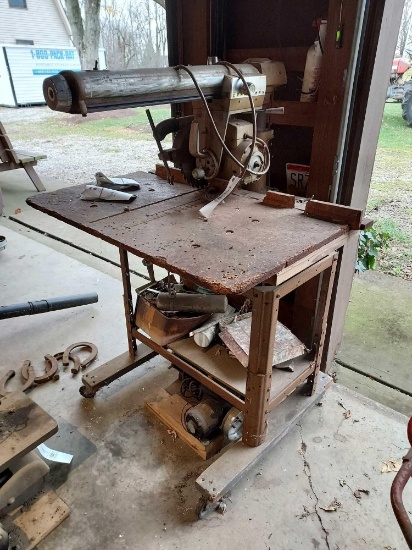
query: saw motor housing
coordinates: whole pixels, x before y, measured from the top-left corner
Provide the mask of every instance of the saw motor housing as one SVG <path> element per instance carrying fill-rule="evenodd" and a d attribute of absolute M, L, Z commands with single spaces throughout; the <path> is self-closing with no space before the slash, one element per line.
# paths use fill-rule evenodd
<path fill-rule="evenodd" d="M 263 173 L 269 161 L 269 155 L 262 146 L 262 140 L 267 144 L 273 137 L 273 130 L 266 128 L 266 117 L 258 117 L 263 122 L 258 125 L 257 137 L 260 141 L 255 144 L 252 154 L 253 138 L 252 106 L 244 82 L 236 75 L 224 75 L 220 98 L 209 100 L 207 108 L 202 101 L 192 101 L 193 115 L 163 121 L 157 125 L 156 130 L 159 138 L 164 139 L 166 126 L 174 136 L 172 148 L 163 150 L 159 155 L 160 160 L 173 162 L 176 168 L 180 169 L 189 183 L 198 186 L 206 185 L 212 180 L 216 179 L 228 181 L 232 176 L 240 176 L 242 171 L 241 163 L 256 174 L 247 172 L 243 180 L 245 184 L 260 180 L 260 187 L 265 188 L 266 177 Z M 283 63 L 271 61 L 267 59 L 245 61 L 255 66 L 257 75 L 249 75 L 245 78 L 254 106 L 258 114 L 264 113 L 263 107 L 275 87 L 286 83 L 286 75 Z M 216 134 L 211 118 L 227 148 L 238 163 L 228 154 Z"/>

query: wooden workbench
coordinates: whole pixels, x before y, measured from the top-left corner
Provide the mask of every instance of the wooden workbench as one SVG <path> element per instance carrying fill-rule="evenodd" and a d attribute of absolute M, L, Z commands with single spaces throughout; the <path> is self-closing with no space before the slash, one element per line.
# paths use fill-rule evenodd
<path fill-rule="evenodd" d="M 299 386 L 306 382 L 307 402 L 293 407 L 299 412 L 286 414 L 290 425 L 320 397 L 327 383 L 325 376 L 317 390 L 330 299 L 338 255 L 348 237 L 350 227 L 305 216 L 302 208 L 274 208 L 263 205 L 261 195 L 242 190 L 236 191 L 221 204 L 207 221 L 200 218 L 199 210 L 209 199 L 203 192 L 181 184 L 170 185 L 154 175 L 141 172 L 126 175 L 135 179 L 142 185 L 137 198 L 132 204 L 80 201 L 80 194 L 84 186 L 72 187 L 28 198 L 27 203 L 37 209 L 119 247 L 124 291 L 124 301 L 129 351 L 83 376 L 82 396 L 91 397 L 102 387 L 158 354 L 164 356 L 176 366 L 243 412 L 244 416 L 242 445 L 246 448 L 257 447 L 270 448 L 270 441 L 264 444 L 268 431 L 269 413 Z M 228 295 L 243 294 L 252 300 L 252 321 L 249 364 L 247 370 L 234 359 L 222 363 L 222 355 L 205 352 L 185 340 L 163 348 L 140 331 L 135 322 L 128 263 L 129 252 L 212 291 Z M 281 300 L 314 279 L 318 281 L 317 301 L 309 340 L 306 344 L 311 353 L 296 362 L 294 372 L 272 372 L 272 362 L 276 324 Z M 209 501 L 215 501 L 223 492 L 217 491 L 208 495 Z M 246 457 L 240 468 L 246 471 L 251 463 Z M 247 454 L 254 462 L 259 454 Z M 238 479 L 240 472 L 234 472 L 233 479 Z"/>

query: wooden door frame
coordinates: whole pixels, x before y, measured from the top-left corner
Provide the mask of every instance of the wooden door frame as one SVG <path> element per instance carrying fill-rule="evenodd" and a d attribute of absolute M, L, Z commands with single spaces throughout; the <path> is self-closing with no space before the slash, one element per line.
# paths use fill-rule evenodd
<path fill-rule="evenodd" d="M 363 24 L 357 29 L 361 34 L 358 50 L 353 49 L 351 63 L 356 65 L 351 94 L 347 97 L 348 107 L 346 124 L 340 157 L 341 169 L 337 187 L 336 202 L 365 210 L 370 184 L 392 60 L 397 38 L 404 0 L 384 0 L 380 2 L 365 0 Z M 211 0 L 166 0 L 169 44 L 169 64 L 186 63 L 196 64 L 205 62 L 211 45 L 210 28 L 210 15 Z M 328 370 L 342 339 L 346 311 L 349 300 L 357 254 L 358 237 L 355 231 L 341 253 L 332 298 L 325 347 L 323 370 Z M 202 10 L 205 23 L 200 32 L 190 32 L 192 28 L 187 22 L 202 19 L 199 15 Z M 173 106 L 172 114 L 178 114 L 180 106 Z"/>
<path fill-rule="evenodd" d="M 353 88 L 351 110 L 343 153 L 343 163 L 336 202 L 365 210 L 369 193 L 371 179 L 386 97 L 386 92 L 404 4 L 404 0 L 387 0 L 383 2 L 376 2 L 369 0 L 363 28 L 363 41 L 357 61 L 357 73 Z M 355 234 L 344 248 L 335 285 L 329 317 L 324 370 L 328 370 L 336 354 L 342 339 L 346 312 L 349 301 L 357 255 L 358 241 Z"/>

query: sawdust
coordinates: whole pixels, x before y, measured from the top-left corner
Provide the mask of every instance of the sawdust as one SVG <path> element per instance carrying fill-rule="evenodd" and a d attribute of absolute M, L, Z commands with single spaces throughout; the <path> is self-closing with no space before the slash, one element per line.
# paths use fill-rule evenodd
<path fill-rule="evenodd" d="M 187 498 L 184 493 L 185 489 L 186 489 L 193 478 L 197 478 L 201 473 L 203 469 L 199 468 L 194 471 L 190 471 L 184 475 L 181 481 L 174 486 L 174 488 L 177 492 L 179 502 L 185 503 Z"/>

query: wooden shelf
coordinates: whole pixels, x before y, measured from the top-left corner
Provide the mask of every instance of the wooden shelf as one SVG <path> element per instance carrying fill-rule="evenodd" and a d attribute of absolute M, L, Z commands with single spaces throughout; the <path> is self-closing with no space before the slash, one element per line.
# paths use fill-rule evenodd
<path fill-rule="evenodd" d="M 315 125 L 317 109 L 317 102 L 311 103 L 296 101 L 279 101 L 271 101 L 271 108 L 284 107 L 284 114 L 269 114 L 269 119 L 272 124 L 297 126 L 306 127 L 314 127 Z"/>
<path fill-rule="evenodd" d="M 173 343 L 168 346 L 174 354 L 187 362 L 225 388 L 244 398 L 246 389 L 246 379 L 247 371 L 236 358 L 232 357 L 226 347 L 217 343 L 209 348 L 201 348 L 190 337 Z M 289 363 L 294 367 L 294 372 L 274 368 L 273 371 L 269 410 L 271 410 L 280 403 L 314 371 L 314 362 L 305 356 L 294 359 Z"/>

